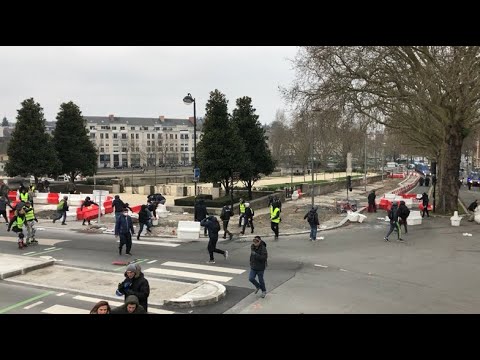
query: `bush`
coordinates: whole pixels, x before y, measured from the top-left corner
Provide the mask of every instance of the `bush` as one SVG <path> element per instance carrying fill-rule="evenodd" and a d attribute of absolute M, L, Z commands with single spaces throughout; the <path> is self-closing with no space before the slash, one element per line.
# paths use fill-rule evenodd
<path fill-rule="evenodd" d="M 231 204 L 231 198 L 229 195 L 214 199 L 213 200 L 211 195 L 202 195 L 197 195 L 197 200 L 203 197 L 206 207 L 214 207 L 220 208 L 227 204 Z M 194 206 L 194 196 L 174 200 L 175 206 Z M 240 198 L 247 199 L 248 192 L 234 192 L 233 199 L 234 203 L 239 202 Z M 252 191 L 252 199 L 254 199 L 272 194 L 272 192 L 266 191 L 268 192 Z"/>

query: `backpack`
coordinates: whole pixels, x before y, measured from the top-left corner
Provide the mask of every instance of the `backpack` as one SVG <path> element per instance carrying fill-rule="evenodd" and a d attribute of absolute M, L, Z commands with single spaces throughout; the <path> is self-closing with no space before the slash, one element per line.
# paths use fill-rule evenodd
<path fill-rule="evenodd" d="M 217 219 L 213 219 L 215 220 L 212 220 L 213 224 L 212 231 L 213 229 L 213 232 L 217 233 L 219 232 L 221 228 L 219 223 Z"/>
<path fill-rule="evenodd" d="M 61 200 L 57 206 L 57 210 L 63 210 L 64 204 L 64 200 Z"/>
<path fill-rule="evenodd" d="M 309 211 L 307 218 L 307 221 L 310 223 L 314 223 L 315 218 L 314 213 L 315 212 Z"/>
<path fill-rule="evenodd" d="M 220 213 L 220 218 L 221 220 L 225 220 L 225 208 L 222 208 L 221 215 Z"/>

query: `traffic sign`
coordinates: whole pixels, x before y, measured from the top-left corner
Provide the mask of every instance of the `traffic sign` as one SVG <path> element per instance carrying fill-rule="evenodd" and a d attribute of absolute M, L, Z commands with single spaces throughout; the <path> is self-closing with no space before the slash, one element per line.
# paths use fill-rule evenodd
<path fill-rule="evenodd" d="M 200 170 L 199 168 L 195 168 L 194 171 L 194 181 L 199 181 L 200 175 Z"/>

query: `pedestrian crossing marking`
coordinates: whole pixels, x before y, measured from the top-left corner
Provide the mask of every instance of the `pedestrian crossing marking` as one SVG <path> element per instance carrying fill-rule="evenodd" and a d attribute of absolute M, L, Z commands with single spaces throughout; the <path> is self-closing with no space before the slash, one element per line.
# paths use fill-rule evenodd
<path fill-rule="evenodd" d="M 177 262 L 168 261 L 160 265 L 167 266 L 185 268 L 189 268 L 201 270 L 205 270 L 217 272 L 220 272 L 236 274 L 241 274 L 245 272 L 245 270 L 244 269 L 240 269 L 224 267 L 220 267 L 208 265 L 205 265 Z"/>
<path fill-rule="evenodd" d="M 151 241 L 145 241 L 137 240 L 133 241 L 132 239 L 132 244 L 149 245 L 159 246 L 174 247 L 180 246 L 182 244 L 174 243 L 170 243 Z M 117 244 L 118 243 L 121 241 L 117 240 Z"/>
<path fill-rule="evenodd" d="M 40 301 L 36 302 L 30 305 L 24 307 L 24 309 L 28 309 L 27 310 L 32 308 L 43 303 L 43 301 Z"/>
<path fill-rule="evenodd" d="M 215 281 L 222 282 L 226 282 L 232 279 L 232 277 L 230 277 L 215 275 L 206 274 L 191 272 L 181 271 L 168 269 L 154 268 L 150 268 L 145 270 L 144 269 L 144 273 L 152 273 L 157 274 L 174 276 L 190 278 Z"/>
<path fill-rule="evenodd" d="M 53 314 L 88 314 L 91 312 L 88 310 L 73 307 L 56 304 L 56 305 L 51 306 L 41 311 L 42 313 Z"/>

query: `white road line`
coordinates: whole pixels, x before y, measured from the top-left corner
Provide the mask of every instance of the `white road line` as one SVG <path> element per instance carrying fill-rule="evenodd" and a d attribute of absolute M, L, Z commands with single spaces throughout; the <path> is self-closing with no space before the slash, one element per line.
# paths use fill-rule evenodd
<path fill-rule="evenodd" d="M 32 304 L 25 307 L 23 308 L 26 309 L 30 309 L 34 307 L 43 303 L 43 301 L 40 301 L 36 302 Z"/>
<path fill-rule="evenodd" d="M 172 243 L 154 242 L 142 241 L 136 240 L 131 242 L 134 244 L 149 245 L 159 246 L 174 247 L 176 247 L 182 245 L 180 244 Z M 121 241 L 117 240 L 117 244 L 118 243 Z"/>
<path fill-rule="evenodd" d="M 32 252 L 24 253 L 23 256 L 33 254 L 37 252 L 35 251 Z"/>
<path fill-rule="evenodd" d="M 38 246 L 39 245 L 49 246 L 53 246 L 57 244 L 58 243 L 69 241 L 71 241 L 72 240 L 62 239 L 44 239 L 40 237 L 41 238 L 36 237 L 39 242 Z M 16 242 L 18 241 L 17 237 L 1 236 L 0 237 L 0 241 Z"/>
<path fill-rule="evenodd" d="M 315 264 L 313 265 L 315 266 L 324 268 L 328 268 L 329 267 L 325 265 Z"/>
<path fill-rule="evenodd" d="M 53 314 L 89 314 L 89 310 L 82 309 L 68 306 L 60 305 L 57 304 L 45 309 L 41 311 L 42 313 Z"/>
<path fill-rule="evenodd" d="M 147 264 L 151 264 L 156 262 L 159 260 L 150 260 L 152 261 L 148 261 Z"/>
<path fill-rule="evenodd" d="M 349 271 L 341 268 L 338 270 L 346 272 Z"/>
<path fill-rule="evenodd" d="M 117 307 L 125 304 L 122 302 L 111 301 L 111 300 L 84 296 L 80 295 L 78 295 L 73 297 L 73 299 L 90 302 L 92 303 L 96 303 L 103 300 L 104 301 L 108 301 L 109 305 Z M 165 314 L 172 314 L 175 312 L 171 311 L 165 310 L 149 307 L 148 309 L 148 313 Z"/>
<path fill-rule="evenodd" d="M 62 296 L 66 294 L 65 292 L 61 292 L 61 293 L 56 294 L 56 296 Z"/>
<path fill-rule="evenodd" d="M 56 248 L 54 247 L 49 247 L 51 248 L 42 249 L 46 251 L 47 250 L 51 250 Z"/>
<path fill-rule="evenodd" d="M 144 270 L 144 273 L 151 273 L 164 275 L 168 275 L 182 277 L 198 279 L 217 281 L 222 282 L 226 282 L 232 279 L 232 277 L 214 275 L 198 273 L 173 270 L 168 269 L 154 268 L 151 268 Z"/>
<path fill-rule="evenodd" d="M 173 262 L 170 261 L 163 263 L 160 265 L 167 266 L 185 268 L 190 268 L 192 269 L 205 270 L 217 272 L 220 272 L 236 274 L 241 274 L 245 272 L 245 270 L 241 269 L 232 268 L 224 267 L 220 267 L 208 265 L 203 265 L 187 263 L 177 262 Z"/>

